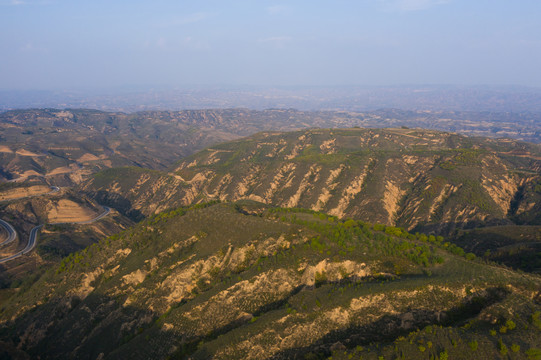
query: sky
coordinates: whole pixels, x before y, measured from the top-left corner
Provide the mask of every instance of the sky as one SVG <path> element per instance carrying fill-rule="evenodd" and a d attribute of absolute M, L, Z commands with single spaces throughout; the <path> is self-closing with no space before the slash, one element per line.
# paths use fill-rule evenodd
<path fill-rule="evenodd" d="M 0 0 L 0 90 L 44 90 L 106 88 L 129 86 L 230 86 L 245 85 L 268 86 L 339 86 L 343 85 L 378 86 L 414 84 L 509 85 L 541 87 L 541 0 L 306 0 L 228 0 L 200 1 L 164 0 Z"/>

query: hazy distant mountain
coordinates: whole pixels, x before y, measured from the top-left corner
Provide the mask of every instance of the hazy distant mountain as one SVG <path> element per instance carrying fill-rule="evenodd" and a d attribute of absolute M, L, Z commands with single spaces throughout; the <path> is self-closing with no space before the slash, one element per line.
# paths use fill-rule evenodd
<path fill-rule="evenodd" d="M 27 108 L 89 108 L 110 111 L 133 112 L 151 110 L 173 110 L 215 108 L 245 108 L 259 110 L 271 108 L 292 108 L 303 110 L 369 111 L 384 108 L 397 108 L 407 110 L 437 110 L 470 111 L 513 112 L 541 112 L 541 89 L 515 86 L 465 86 L 409 85 L 411 86 L 363 87 L 356 86 L 318 87 L 217 87 L 165 88 L 138 87 L 80 91 L 0 91 L 0 110 Z"/>
<path fill-rule="evenodd" d="M 360 127 L 398 127 L 402 126 L 460 132 L 465 134 L 498 137 L 506 137 L 535 142 L 541 141 L 541 115 L 529 113 L 500 113 L 439 111 L 408 111 L 391 109 L 368 112 L 351 112 L 280 110 L 265 110 L 231 109 L 139 112 L 131 114 L 105 112 L 94 110 L 76 110 L 35 109 L 9 111 L 0 114 L 0 178 L 9 179 L 36 176 L 54 177 L 57 181 L 80 182 L 87 176 L 101 169 L 120 166 L 134 166 L 155 169 L 165 169 L 181 157 L 189 155 L 207 146 L 262 131 L 276 130 L 287 131 L 305 128 Z"/>

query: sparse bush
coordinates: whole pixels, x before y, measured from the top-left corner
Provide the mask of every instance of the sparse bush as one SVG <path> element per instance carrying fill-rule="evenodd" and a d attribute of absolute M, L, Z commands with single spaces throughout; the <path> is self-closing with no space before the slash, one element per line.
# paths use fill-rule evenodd
<path fill-rule="evenodd" d="M 516 324 L 511 320 L 507 320 L 506 322 L 506 326 L 508 330 L 512 330 L 516 328 Z"/>
<path fill-rule="evenodd" d="M 202 291 L 204 291 L 208 289 L 209 288 L 209 284 L 208 284 L 206 279 L 202 277 L 198 279 L 196 283 L 198 289 Z"/>
<path fill-rule="evenodd" d="M 439 360 L 448 360 L 449 357 L 448 356 L 447 350 L 443 350 L 445 351 L 440 352 L 439 356 Z"/>
<path fill-rule="evenodd" d="M 208 235 L 206 232 L 202 231 L 198 231 L 195 236 L 200 240 L 204 238 Z"/>
<path fill-rule="evenodd" d="M 501 355 L 504 356 L 508 353 L 508 349 L 506 345 L 503 343 L 502 339 L 499 339 L 498 342 L 498 349 Z"/>
<path fill-rule="evenodd" d="M 440 162 L 439 167 L 445 170 L 452 170 L 456 168 L 456 166 L 450 161 L 445 161 L 441 163 Z"/>
<path fill-rule="evenodd" d="M 538 329 L 541 330 L 541 312 L 539 311 L 537 311 L 533 313 L 530 318 L 530 322 Z"/>
<path fill-rule="evenodd" d="M 536 348 L 530 348 L 530 349 L 526 351 L 526 355 L 527 355 L 529 360 L 541 360 L 541 350 Z"/>

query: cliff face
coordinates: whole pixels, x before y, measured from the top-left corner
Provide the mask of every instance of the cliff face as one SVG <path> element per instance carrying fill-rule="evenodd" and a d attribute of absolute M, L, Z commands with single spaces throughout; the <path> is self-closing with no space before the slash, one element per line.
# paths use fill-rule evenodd
<path fill-rule="evenodd" d="M 215 199 L 231 201 L 247 199 L 284 207 L 299 207 L 321 211 L 343 218 L 348 217 L 413 229 L 423 228 L 441 232 L 481 224 L 539 223 L 541 193 L 538 189 L 541 159 L 539 146 L 514 141 L 464 137 L 456 134 L 421 130 L 399 129 L 318 129 L 287 133 L 262 133 L 240 140 L 213 146 L 184 159 L 167 172 L 151 172 L 133 168 L 115 169 L 100 173 L 84 185 L 84 189 L 103 201 L 122 207 L 128 212 L 150 215 L 168 208 Z"/>

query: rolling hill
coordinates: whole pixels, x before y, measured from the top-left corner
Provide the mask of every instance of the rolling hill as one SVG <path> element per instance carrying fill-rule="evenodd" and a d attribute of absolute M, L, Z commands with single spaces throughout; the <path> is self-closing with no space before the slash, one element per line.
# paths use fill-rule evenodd
<path fill-rule="evenodd" d="M 219 359 L 417 358 L 464 359 L 487 357 L 535 358 L 541 354 L 541 281 L 537 273 L 541 272 L 541 146 L 516 140 L 475 137 L 419 128 L 303 128 L 317 126 L 350 126 L 361 120 L 359 114 L 286 110 L 253 111 L 235 109 L 125 114 L 83 110 L 30 110 L 2 113 L 0 160 L 4 180 L 19 177 L 19 181 L 0 184 L 1 213 L 23 237 L 0 250 L 6 254 L 22 248 L 31 228 L 45 222 L 35 252 L 0 268 L 0 358 L 160 359 L 164 358 Z M 73 223 L 94 216 L 102 210 L 101 203 L 117 210 L 93 225 Z M 52 193 L 48 184 L 70 185 Z M 372 114 L 369 121 L 391 119 Z"/>
<path fill-rule="evenodd" d="M 439 237 L 410 234 L 399 228 L 351 220 L 342 221 L 336 217 L 308 210 L 276 208 L 250 201 L 226 204 L 207 203 L 160 213 L 143 221 L 134 227 L 68 257 L 29 288 L 22 289 L 0 306 L 0 339 L 4 356 L 53 358 L 108 359 L 191 358 L 251 359 L 332 358 L 450 358 L 454 359 L 495 358 L 512 354 L 513 358 L 536 357 L 541 347 L 540 293 L 541 283 L 538 276 L 518 273 L 492 264 L 486 264 Z"/>
<path fill-rule="evenodd" d="M 540 212 L 541 200 L 541 151 L 540 146 L 516 141 L 466 137 L 458 134 L 416 129 L 314 129 L 288 133 L 268 132 L 211 147 L 185 158 L 165 172 L 131 168 L 111 169 L 98 173 L 81 187 L 103 203 L 108 204 L 135 218 L 141 218 L 172 207 L 217 199 L 224 201 L 248 199 L 284 207 L 298 207 L 327 212 L 340 218 L 348 217 L 415 230 L 449 233 L 458 228 L 472 228 L 480 225 L 541 224 Z"/>
<path fill-rule="evenodd" d="M 321 111 L 301 111 L 290 109 L 271 109 L 260 111 L 244 109 L 222 109 L 136 112 L 131 114 L 79 109 L 32 109 L 0 112 L 0 179 L 9 180 L 43 177 L 60 185 L 79 183 L 95 172 L 103 169 L 122 166 L 132 166 L 163 170 L 179 159 L 211 145 L 264 131 L 287 131 L 317 127 L 327 128 L 334 127 L 344 128 L 356 126 L 369 127 L 391 127 L 406 126 L 460 132 L 464 134 L 514 138 L 527 141 L 540 142 L 539 115 L 531 113 L 430 111 L 405 111 L 394 109 L 386 109 L 369 112 Z"/>

